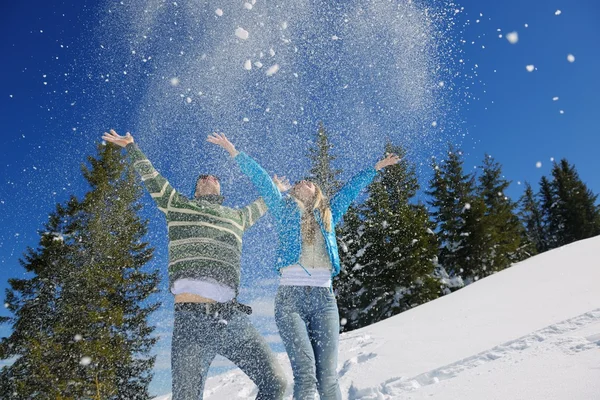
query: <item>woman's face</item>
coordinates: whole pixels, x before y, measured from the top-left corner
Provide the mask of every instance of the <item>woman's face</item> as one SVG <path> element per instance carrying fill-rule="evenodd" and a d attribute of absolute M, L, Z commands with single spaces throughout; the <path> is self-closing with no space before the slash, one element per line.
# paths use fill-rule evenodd
<path fill-rule="evenodd" d="M 302 180 L 295 184 L 292 190 L 293 192 L 292 194 L 299 200 L 304 203 L 307 203 L 314 199 L 316 191 L 316 186 L 311 182 L 306 180 Z"/>

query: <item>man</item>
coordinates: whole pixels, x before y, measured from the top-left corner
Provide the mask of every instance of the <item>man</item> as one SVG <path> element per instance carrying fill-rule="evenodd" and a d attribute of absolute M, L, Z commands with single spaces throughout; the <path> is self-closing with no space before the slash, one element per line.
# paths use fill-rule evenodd
<path fill-rule="evenodd" d="M 240 263 L 243 233 L 265 213 L 266 207 L 262 198 L 239 210 L 223 206 L 219 180 L 213 175 L 202 175 L 198 178 L 193 199 L 189 199 L 177 192 L 157 171 L 135 143 L 130 133 L 120 137 L 113 129 L 103 135 L 103 140 L 125 148 L 134 167 L 161 211 L 167 218 L 169 241 L 169 289 L 175 296 L 175 318 L 172 345 L 172 373 L 173 389 L 172 400 L 201 400 L 209 366 L 217 353 L 234 362 L 258 387 L 257 399 L 282 399 L 286 386 L 285 377 L 268 345 L 249 320 L 250 308 L 236 302 L 240 280 Z"/>

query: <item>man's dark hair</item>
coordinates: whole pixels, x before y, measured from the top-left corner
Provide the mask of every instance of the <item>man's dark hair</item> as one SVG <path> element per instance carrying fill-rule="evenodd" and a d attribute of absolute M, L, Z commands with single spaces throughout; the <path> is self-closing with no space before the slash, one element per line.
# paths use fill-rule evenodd
<path fill-rule="evenodd" d="M 197 185 L 199 181 L 208 177 L 210 176 L 214 177 L 220 184 L 220 178 L 218 176 L 210 174 L 200 174 L 197 179 L 196 181 L 196 185 Z"/>

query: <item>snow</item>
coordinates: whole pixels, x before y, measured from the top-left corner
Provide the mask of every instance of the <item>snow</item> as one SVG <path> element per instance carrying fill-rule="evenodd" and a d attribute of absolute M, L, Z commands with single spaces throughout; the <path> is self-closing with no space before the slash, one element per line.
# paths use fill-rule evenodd
<path fill-rule="evenodd" d="M 539 162 L 536 162 L 536 166 L 537 168 L 541 168 L 542 166 L 542 165 L 541 161 L 537 161 Z"/>
<path fill-rule="evenodd" d="M 92 360 L 91 359 L 90 357 L 84 356 L 86 357 L 82 357 L 80 361 L 80 365 L 85 366 L 86 366 L 90 365 Z"/>
<path fill-rule="evenodd" d="M 343 400 L 391 399 L 488 400 L 525 399 L 530 400 L 586 400 L 596 398 L 599 391 L 598 366 L 600 343 L 600 294 L 597 289 L 600 273 L 597 260 L 600 247 L 600 237 L 595 237 L 541 254 L 443 297 L 373 325 L 341 336 L 338 368 Z M 209 378 L 206 385 L 205 399 L 254 398 L 256 388 L 238 368 L 229 372 Z M 286 355 L 278 354 L 287 375 L 289 385 L 285 400 L 291 399 L 291 372 Z M 154 400 L 170 400 L 168 395 Z"/>
<path fill-rule="evenodd" d="M 526 69 L 529 72 L 533 72 L 535 68 L 535 66 L 533 65 L 528 65 L 527 64 Z"/>
<path fill-rule="evenodd" d="M 256 61 L 254 64 L 255 67 L 260 69 L 260 67 L 261 69 L 263 65 L 260 61 Z"/>
<path fill-rule="evenodd" d="M 223 10 L 219 8 L 218 7 L 215 11 L 216 15 L 221 16 L 223 15 Z"/>
<path fill-rule="evenodd" d="M 173 86 L 178 86 L 180 82 L 179 78 L 175 77 L 174 77 L 170 79 L 170 84 Z"/>
<path fill-rule="evenodd" d="M 276 64 L 272 66 L 266 71 L 266 75 L 268 76 L 271 76 L 275 74 L 279 71 L 280 68 L 278 64 Z"/>
<path fill-rule="evenodd" d="M 248 39 L 249 35 L 248 31 L 240 27 L 238 27 L 235 31 L 235 35 L 239 38 L 243 40 L 244 40 Z"/>
<path fill-rule="evenodd" d="M 555 96 L 557 97 L 553 97 L 553 101 L 558 101 L 559 99 L 559 97 Z"/>
<path fill-rule="evenodd" d="M 253 69 L 252 68 L 252 63 L 250 59 L 249 59 L 245 61 L 244 65 L 244 69 L 249 70 Z"/>
<path fill-rule="evenodd" d="M 572 63 L 573 61 L 574 63 L 575 59 L 574 55 L 570 54 L 567 56 L 567 60 Z"/>
<path fill-rule="evenodd" d="M 245 4 L 244 2 L 244 6 L 247 10 L 251 10 L 253 7 L 254 6 L 250 3 L 246 2 Z"/>
<path fill-rule="evenodd" d="M 556 16 L 561 15 L 562 11 L 559 9 L 557 10 L 556 10 L 555 14 Z"/>
<path fill-rule="evenodd" d="M 506 34 L 506 39 L 512 44 L 516 44 L 518 41 L 519 39 L 518 34 L 515 30 L 515 32 L 511 32 Z"/>

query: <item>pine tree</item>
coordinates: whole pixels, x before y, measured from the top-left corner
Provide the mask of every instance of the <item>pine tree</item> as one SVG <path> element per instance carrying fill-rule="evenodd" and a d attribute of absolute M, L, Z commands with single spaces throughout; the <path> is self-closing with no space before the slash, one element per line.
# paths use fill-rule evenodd
<path fill-rule="evenodd" d="M 559 163 L 555 163 L 552 169 L 553 180 L 551 186 L 556 201 L 552 211 L 555 215 L 555 219 L 559 221 L 556 234 L 557 238 L 556 246 L 560 246 L 600 234 L 600 210 L 596 203 L 597 199 L 597 195 L 593 194 L 580 178 L 574 166 L 570 165 L 566 159 L 562 159 Z"/>
<path fill-rule="evenodd" d="M 559 238 L 558 237 L 560 229 L 564 224 L 559 213 L 557 211 L 556 207 L 558 200 L 552 182 L 545 176 L 543 176 L 540 181 L 540 190 L 538 194 L 542 216 L 542 228 L 544 233 L 543 236 L 545 240 L 544 247 L 544 251 L 558 247 Z"/>
<path fill-rule="evenodd" d="M 547 242 L 546 233 L 544 229 L 542 212 L 540 203 L 531 186 L 528 182 L 525 182 L 525 191 L 519 201 L 520 205 L 520 210 L 519 215 L 525 230 L 526 240 L 533 245 L 536 254 L 547 250 Z"/>
<path fill-rule="evenodd" d="M 332 162 L 337 158 L 331 153 L 333 146 L 329 140 L 327 133 L 322 122 L 320 122 L 317 132 L 315 146 L 309 149 L 309 156 L 311 163 L 310 175 L 320 187 L 327 198 L 329 198 L 340 189 L 341 183 L 336 177 L 343 171 L 332 168 Z"/>
<path fill-rule="evenodd" d="M 374 323 L 441 296 L 440 281 L 434 276 L 437 245 L 427 210 L 423 205 L 409 203 L 419 188 L 414 168 L 405 159 L 397 165 L 388 167 L 380 172 L 379 177 L 368 188 L 369 198 L 347 218 L 345 238 L 349 245 L 349 252 L 343 259 L 343 272 L 336 283 L 340 313 L 347 321 L 343 328 L 347 331 Z M 404 156 L 406 152 L 401 148 L 388 145 L 386 151 Z"/>
<path fill-rule="evenodd" d="M 56 334 L 56 326 L 60 322 L 62 305 L 61 291 L 69 276 L 69 271 L 73 265 L 70 244 L 74 242 L 75 225 L 71 216 L 78 209 L 79 203 L 73 197 L 65 206 L 57 205 L 56 211 L 51 214 L 44 230 L 40 231 L 40 241 L 38 250 L 28 248 L 20 262 L 28 275 L 34 275 L 30 278 L 18 278 L 8 279 L 11 289 L 7 290 L 5 302 L 9 311 L 15 315 L 11 318 L 3 318 L 3 323 L 12 323 L 13 332 L 9 337 L 3 338 L 0 344 L 0 358 L 15 360 L 10 366 L 4 367 L 0 373 L 0 398 L 59 398 L 64 387 L 56 382 L 60 375 L 71 374 L 68 365 L 71 354 L 68 349 L 73 341 L 73 335 L 67 338 Z"/>
<path fill-rule="evenodd" d="M 511 183 L 502 176 L 501 165 L 487 154 L 484 159 L 477 192 L 485 207 L 484 217 L 481 221 L 483 225 L 482 229 L 486 236 L 487 247 L 484 257 L 481 261 L 481 269 L 478 275 L 483 277 L 507 268 L 512 264 L 526 258 L 529 254 L 530 243 L 524 241 L 525 235 L 517 214 L 518 203 L 511 200 L 505 193 Z"/>
<path fill-rule="evenodd" d="M 36 250 L 29 249 L 22 261 L 23 267 L 34 275 L 29 279 L 11 279 L 6 301 L 14 316 L 5 322 L 12 323 L 13 333 L 1 341 L 0 356 L 4 359 L 16 357 L 15 362 L 1 371 L 2 398 L 119 399 L 144 399 L 149 397 L 148 390 L 154 359 L 149 353 L 156 340 L 151 335 L 154 329 L 148 323 L 148 317 L 159 306 L 150 299 L 159 281 L 158 271 L 148 271 L 144 267 L 152 257 L 152 249 L 143 240 L 148 225 L 137 216 L 141 189 L 135 182 L 134 175 L 118 149 L 110 145 L 98 147 L 98 156 L 89 158 L 90 167 L 83 166 L 83 175 L 92 188 L 80 202 L 73 197 L 66 206 L 59 205 L 49 219 Z"/>
<path fill-rule="evenodd" d="M 483 228 L 480 222 L 484 212 L 484 206 L 475 193 L 475 176 L 464 172 L 462 154 L 450 145 L 447 160 L 439 164 L 433 161 L 434 175 L 430 182 L 430 188 L 427 194 L 432 197 L 429 203 L 431 209 L 430 214 L 437 228 L 439 243 L 439 261 L 442 268 L 448 273 L 451 278 L 461 278 L 470 281 L 477 277 L 478 261 L 485 245 L 475 242 L 479 240 L 485 240 L 485 234 L 479 231 Z"/>
<path fill-rule="evenodd" d="M 361 290 L 364 283 L 360 277 L 361 271 L 364 267 L 357 262 L 356 256 L 364 246 L 365 242 L 363 238 L 365 231 L 365 224 L 360 215 L 359 210 L 357 205 L 351 205 L 345 215 L 342 223 L 336 229 L 341 266 L 339 275 L 335 278 L 333 284 L 336 295 L 340 319 L 341 331 L 349 331 L 359 328 L 358 320 L 360 308 L 359 302 L 355 294 L 362 294 Z"/>

